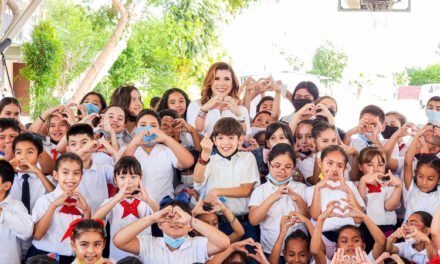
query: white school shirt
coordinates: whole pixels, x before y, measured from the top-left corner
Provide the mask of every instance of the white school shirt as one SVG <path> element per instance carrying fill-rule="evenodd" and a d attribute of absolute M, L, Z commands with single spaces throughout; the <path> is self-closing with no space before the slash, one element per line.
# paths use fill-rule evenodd
<path fill-rule="evenodd" d="M 140 260 L 145 264 L 172 263 L 186 264 L 201 263 L 205 263 L 209 259 L 208 252 L 208 239 L 204 237 L 187 237 L 181 246 L 175 251 L 171 251 L 166 245 L 162 237 L 154 237 L 150 235 L 146 235 L 142 236 L 138 236 L 140 252 L 139 253 Z"/>
<path fill-rule="evenodd" d="M 353 135 L 351 138 L 350 142 L 350 146 L 356 148 L 359 154 L 361 151 L 361 150 L 368 146 L 371 146 L 366 141 L 359 137 L 359 135 Z M 396 143 L 393 149 L 392 155 L 390 156 L 394 157 L 398 157 L 399 155 L 399 150 Z M 389 140 L 383 138 L 382 135 L 379 135 L 379 140 L 383 146 Z"/>
<path fill-rule="evenodd" d="M 229 159 L 224 158 L 218 154 L 216 154 L 210 157 L 210 162 L 207 164 L 204 175 L 204 181 L 201 183 L 194 183 L 194 187 L 198 192 L 206 186 L 206 195 L 211 189 L 222 188 L 231 188 L 240 187 L 241 184 L 250 184 L 255 183 L 254 187 L 260 184 L 260 176 L 255 158 L 253 154 L 249 152 L 238 152 Z M 248 207 L 249 197 L 236 198 L 226 197 L 225 205 L 236 215 L 243 215 L 248 213 Z M 204 195 L 202 192 L 202 198 Z"/>
<path fill-rule="evenodd" d="M 250 126 L 250 120 L 248 111 L 246 107 L 239 105 L 239 108 L 243 116 L 236 116 L 233 112 L 228 109 L 221 111 L 218 109 L 212 109 L 207 112 L 205 119 L 205 123 L 204 127 L 203 134 L 205 133 L 212 134 L 213 129 L 216 122 L 220 119 L 224 117 L 231 117 L 237 120 L 245 120 L 246 126 L 246 135 L 250 135 L 251 131 Z M 191 126 L 195 127 L 195 123 L 199 112 L 201 107 L 201 103 L 199 98 L 199 100 L 192 101 L 189 105 L 187 109 L 187 121 Z"/>
<path fill-rule="evenodd" d="M 385 208 L 385 201 L 391 196 L 395 189 L 395 187 L 385 186 L 381 186 L 381 192 L 373 193 L 367 193 L 366 212 L 369 217 L 373 220 L 376 225 L 396 225 L 397 221 L 397 216 L 395 210 L 391 211 L 387 211 Z"/>
<path fill-rule="evenodd" d="M 60 212 L 62 206 L 56 208 L 55 212 L 52 216 L 49 228 L 40 240 L 33 240 L 32 243 L 36 248 L 45 251 L 55 253 L 66 256 L 72 256 L 73 252 L 70 245 L 70 238 L 66 238 L 62 243 L 61 240 L 69 226 L 70 223 L 76 219 L 84 217 L 80 215 L 65 214 Z M 58 186 L 54 191 L 43 196 L 38 199 L 32 211 L 32 222 L 37 223 L 41 219 L 48 210 L 50 206 L 57 198 L 63 194 L 63 192 Z M 82 209 L 77 208 L 81 213 Z"/>
<path fill-rule="evenodd" d="M 282 216 L 287 215 L 293 211 L 298 211 L 296 202 L 292 200 L 290 196 L 284 194 L 278 201 L 274 202 L 268 211 L 266 216 L 260 224 L 261 234 L 261 242 L 264 252 L 270 254 L 280 231 L 280 224 Z M 270 180 L 265 183 L 255 188 L 250 198 L 249 207 L 255 206 L 259 206 L 271 195 L 279 189 L 279 186 L 274 185 Z M 287 186 L 291 188 L 295 192 L 305 200 L 305 196 L 306 184 L 291 181 Z M 308 232 L 304 224 L 296 224 L 288 229 L 288 234 L 299 228 L 303 231 Z"/>
<path fill-rule="evenodd" d="M 110 212 L 106 216 L 105 220 L 109 222 L 110 226 L 110 236 L 111 238 L 120 230 L 126 226 L 136 221 L 140 218 L 153 214 L 153 210 L 144 201 L 140 201 L 138 208 L 138 212 L 139 218 L 138 218 L 131 214 L 123 218 L 122 217 L 124 210 L 120 202 L 115 205 Z M 112 240 L 110 240 L 110 258 L 117 260 L 121 259 L 128 256 L 135 256 L 119 249 L 114 245 Z M 151 227 L 148 227 L 141 232 L 140 235 L 151 235 Z M 111 200 L 111 198 L 105 200 L 101 207 Z M 134 199 L 129 199 L 125 199 L 128 203 L 132 203 Z"/>
<path fill-rule="evenodd" d="M 95 162 L 102 164 L 107 164 L 111 166 L 114 166 L 115 162 L 113 157 L 104 152 L 94 152 L 96 153 L 92 153 L 92 160 Z"/>
<path fill-rule="evenodd" d="M 343 208 L 347 206 L 347 204 L 345 201 L 341 200 L 342 198 L 347 199 L 347 194 L 341 190 L 334 190 L 327 188 L 323 188 L 320 190 L 321 206 L 321 212 L 325 211 L 329 202 L 334 200 L 338 200 L 340 202 L 340 206 Z M 349 224 L 359 226 L 359 224 L 355 224 L 353 218 L 345 217 L 347 218 L 334 217 L 330 217 L 325 220 L 323 227 L 323 232 L 330 231 L 338 229 L 344 225 Z M 350 181 L 346 181 L 346 183 L 353 193 L 358 203 L 361 207 L 365 208 L 365 204 L 356 187 L 354 183 Z M 312 204 L 315 186 L 306 188 L 306 202 L 309 208 Z M 339 182 L 328 181 L 328 184 L 331 184 L 333 186 L 339 186 Z M 335 213 L 344 214 L 338 208 L 334 210 Z"/>
<path fill-rule="evenodd" d="M 0 202 L 0 207 L 2 210 L 0 213 L 0 239 L 1 243 L 0 250 L 0 260 L 2 263 L 15 264 L 21 264 L 21 250 L 20 241 L 29 239 L 33 233 L 33 226 L 32 219 L 25 206 L 20 201 L 13 199 L 11 195 L 8 195 L 4 200 Z"/>
<path fill-rule="evenodd" d="M 156 144 L 149 154 L 141 147 L 137 148 L 133 156 L 140 162 L 142 170 L 142 177 L 143 185 L 150 197 L 156 201 L 160 202 L 162 198 L 168 195 L 174 197 L 173 179 L 174 175 L 174 170 L 177 166 L 178 162 L 177 158 L 171 149 L 167 146 L 163 144 Z M 121 148 L 122 154 L 126 147 Z"/>
<path fill-rule="evenodd" d="M 78 190 L 83 196 L 87 201 L 90 207 L 92 215 L 97 211 L 105 199 L 109 198 L 108 189 L 107 184 L 113 184 L 113 173 L 114 167 L 107 164 L 98 163 L 92 160 L 92 166 L 88 169 L 84 168 L 82 177 L 79 185 Z"/>
<path fill-rule="evenodd" d="M 396 246 L 399 250 L 399 251 L 398 255 L 405 258 L 418 264 L 425 264 L 429 262 L 429 258 L 426 249 L 422 250 L 423 251 L 418 251 L 414 248 L 413 248 L 411 243 L 406 242 L 403 242 L 399 243 L 395 243 L 394 246 Z"/>
<path fill-rule="evenodd" d="M 424 211 L 430 213 L 431 215 L 435 215 L 436 210 L 440 205 L 440 190 L 436 186 L 437 190 L 430 193 L 425 193 L 421 191 L 413 181 L 411 181 L 411 185 L 408 191 L 404 185 L 403 187 L 403 195 L 406 211 L 404 220 L 407 220 L 411 214 L 417 211 Z"/>

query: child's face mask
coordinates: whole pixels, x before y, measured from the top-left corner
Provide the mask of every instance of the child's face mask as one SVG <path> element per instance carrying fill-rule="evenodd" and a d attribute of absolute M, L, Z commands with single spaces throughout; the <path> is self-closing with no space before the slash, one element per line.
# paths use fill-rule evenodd
<path fill-rule="evenodd" d="M 174 239 L 170 237 L 164 233 L 164 242 L 170 247 L 176 249 L 180 247 L 184 242 L 185 241 L 187 236 L 182 237 Z"/>

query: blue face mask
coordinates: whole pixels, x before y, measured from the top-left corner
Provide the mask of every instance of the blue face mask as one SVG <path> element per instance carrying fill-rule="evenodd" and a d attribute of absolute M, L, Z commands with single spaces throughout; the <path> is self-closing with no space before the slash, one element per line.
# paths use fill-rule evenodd
<path fill-rule="evenodd" d="M 148 135 L 150 136 L 145 136 L 143 137 L 143 141 L 148 142 L 150 142 L 157 138 L 156 134 L 152 133 L 154 134 Z M 149 126 L 144 126 L 146 127 L 139 127 L 135 129 L 135 134 L 138 134 L 142 132 L 140 131 L 146 130 L 144 131 L 148 131 L 153 127 Z M 147 147 L 151 147 L 155 145 L 157 143 L 148 143 L 144 145 Z"/>
<path fill-rule="evenodd" d="M 174 239 L 168 236 L 164 233 L 163 235 L 164 241 L 166 244 L 172 248 L 176 249 L 180 247 L 186 239 L 186 237 L 187 236 L 175 239 Z"/>
<path fill-rule="evenodd" d="M 368 144 L 372 144 L 372 143 L 365 134 L 359 134 L 359 138 L 366 142 Z M 366 133 L 370 136 L 372 136 L 372 133 Z"/>
<path fill-rule="evenodd" d="M 283 181 L 279 181 L 273 178 L 273 177 L 269 172 L 266 177 L 267 180 L 272 182 L 273 184 L 278 186 L 281 185 L 291 182 L 293 179 L 294 178 L 290 177 L 287 179 Z"/>
<path fill-rule="evenodd" d="M 428 119 L 428 122 L 432 124 L 437 125 L 440 123 L 440 112 L 433 110 L 426 110 L 425 114 Z"/>
<path fill-rule="evenodd" d="M 86 103 L 85 105 L 87 112 L 89 115 L 95 113 L 99 113 L 100 110 L 99 110 L 98 106 L 95 105 L 91 103 Z"/>
<path fill-rule="evenodd" d="M 100 134 L 99 133 L 103 135 L 103 136 L 108 138 L 109 136 L 110 138 L 110 134 L 103 130 L 99 129 L 95 131 L 96 134 Z M 123 137 L 123 133 L 118 133 L 120 134 L 116 134 L 116 136 L 118 139 L 122 139 Z"/>

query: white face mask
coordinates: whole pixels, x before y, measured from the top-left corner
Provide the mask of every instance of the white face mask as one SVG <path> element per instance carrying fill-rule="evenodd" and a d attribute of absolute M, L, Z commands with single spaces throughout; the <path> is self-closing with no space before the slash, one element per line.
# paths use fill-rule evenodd
<path fill-rule="evenodd" d="M 405 238 L 405 242 L 411 245 L 419 243 L 420 241 L 413 238 Z"/>

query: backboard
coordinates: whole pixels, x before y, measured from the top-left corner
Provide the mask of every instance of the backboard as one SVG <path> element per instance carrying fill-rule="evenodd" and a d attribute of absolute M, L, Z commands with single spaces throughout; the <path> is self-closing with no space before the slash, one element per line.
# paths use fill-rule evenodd
<path fill-rule="evenodd" d="M 360 11 L 381 12 L 410 12 L 411 6 L 411 0 L 338 0 L 338 11 Z"/>

